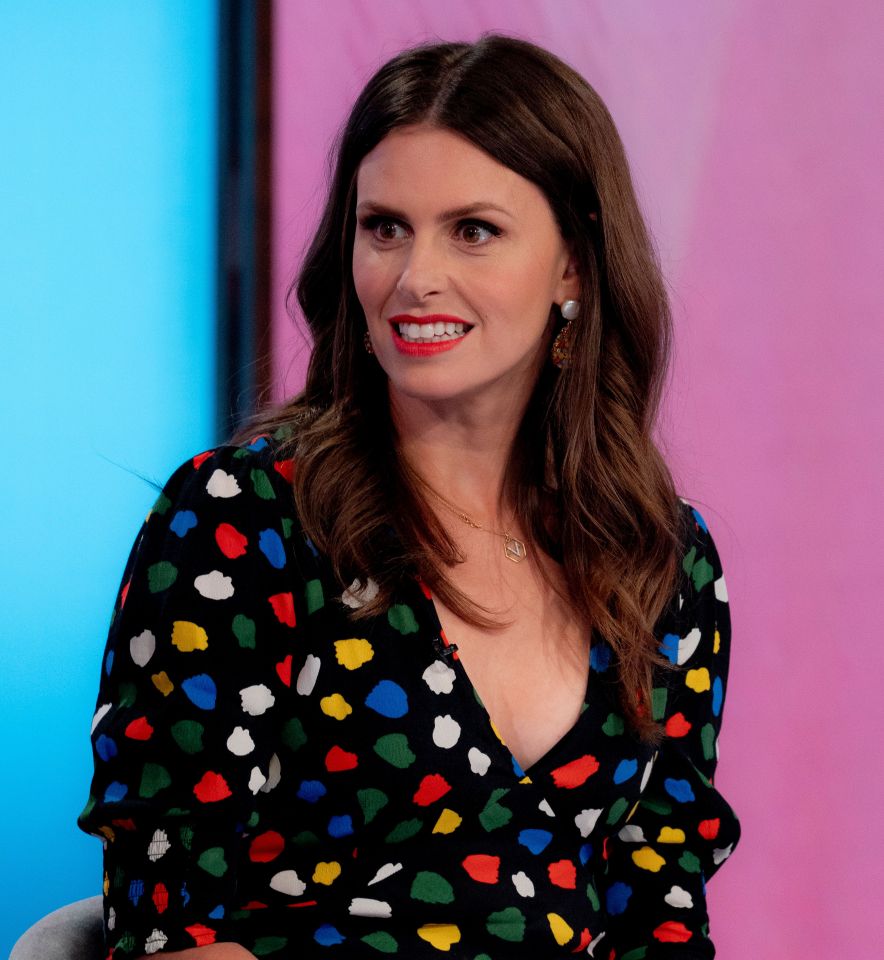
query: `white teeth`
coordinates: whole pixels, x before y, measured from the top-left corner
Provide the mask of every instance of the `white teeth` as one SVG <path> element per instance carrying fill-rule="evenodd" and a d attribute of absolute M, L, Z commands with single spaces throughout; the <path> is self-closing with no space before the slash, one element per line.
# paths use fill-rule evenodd
<path fill-rule="evenodd" d="M 469 327 L 462 322 L 439 321 L 432 323 L 425 324 L 411 323 L 401 323 L 397 324 L 399 335 L 408 342 L 434 342 L 459 339 L 468 331 Z"/>

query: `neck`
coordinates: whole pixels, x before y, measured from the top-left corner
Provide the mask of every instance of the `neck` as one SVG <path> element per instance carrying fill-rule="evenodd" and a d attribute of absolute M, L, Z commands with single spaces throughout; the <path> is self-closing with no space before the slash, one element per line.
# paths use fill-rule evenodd
<path fill-rule="evenodd" d="M 505 507 L 502 496 L 507 465 L 524 408 L 514 410 L 511 400 L 501 403 L 485 400 L 468 404 L 436 403 L 391 394 L 391 409 L 401 454 L 412 468 L 432 487 L 465 512 L 487 521 L 498 522 Z"/>

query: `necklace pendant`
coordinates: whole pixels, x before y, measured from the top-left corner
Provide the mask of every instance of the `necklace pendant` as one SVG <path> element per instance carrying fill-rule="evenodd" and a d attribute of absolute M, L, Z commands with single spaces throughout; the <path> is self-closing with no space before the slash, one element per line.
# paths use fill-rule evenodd
<path fill-rule="evenodd" d="M 527 551 L 524 543 L 516 538 L 505 534 L 505 542 L 504 547 L 506 557 L 514 563 L 520 563 L 527 555 Z"/>

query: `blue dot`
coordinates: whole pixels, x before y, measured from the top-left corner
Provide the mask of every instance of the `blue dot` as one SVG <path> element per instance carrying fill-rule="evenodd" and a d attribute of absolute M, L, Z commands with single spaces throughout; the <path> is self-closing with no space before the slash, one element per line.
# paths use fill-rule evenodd
<path fill-rule="evenodd" d="M 683 779 L 667 778 L 664 781 L 664 789 L 672 798 L 679 802 L 686 802 L 695 800 L 695 796 L 689 782 Z"/>
<path fill-rule="evenodd" d="M 111 738 L 101 734 L 96 740 L 95 749 L 98 756 L 104 761 L 108 761 L 117 755 L 117 747 L 115 741 Z"/>
<path fill-rule="evenodd" d="M 592 645 L 590 653 L 590 665 L 592 670 L 599 673 L 604 672 L 609 668 L 613 655 L 610 646 L 606 643 L 600 642 Z"/>
<path fill-rule="evenodd" d="M 314 940 L 319 944 L 323 946 L 335 945 L 344 941 L 345 937 L 333 926 L 329 924 L 323 924 L 314 932 Z"/>
<path fill-rule="evenodd" d="M 282 569 L 286 564 L 285 548 L 282 539 L 276 531 L 272 529 L 265 529 L 259 533 L 259 548 L 273 567 L 276 569 Z"/>
<path fill-rule="evenodd" d="M 713 683 L 712 694 L 712 711 L 715 716 L 719 716 L 721 711 L 724 693 L 722 681 L 720 677 L 716 677 Z"/>
<path fill-rule="evenodd" d="M 144 882 L 140 879 L 130 880 L 128 898 L 136 907 L 144 892 Z"/>
<path fill-rule="evenodd" d="M 339 838 L 351 835 L 354 831 L 353 828 L 352 817 L 349 815 L 342 815 L 338 816 L 332 816 L 329 821 L 328 828 L 328 833 L 333 837 Z"/>
<path fill-rule="evenodd" d="M 586 865 L 592 857 L 593 847 L 591 843 L 585 843 L 580 847 L 579 854 L 579 858 L 581 865 Z"/>
<path fill-rule="evenodd" d="M 625 759 L 620 761 L 616 769 L 613 778 L 615 784 L 620 784 L 628 780 L 635 775 L 638 767 L 637 759 Z"/>
<path fill-rule="evenodd" d="M 608 914 L 613 915 L 617 915 L 623 913 L 626 909 L 629 900 L 633 892 L 631 887 L 624 883 L 619 881 L 612 884 L 608 889 L 606 893 L 606 909 Z"/>
<path fill-rule="evenodd" d="M 659 646 L 659 651 L 673 664 L 677 664 L 678 660 L 679 639 L 679 635 L 669 633 L 664 636 L 662 641 Z"/>
<path fill-rule="evenodd" d="M 708 532 L 708 528 L 704 519 L 697 509 L 692 507 L 692 513 L 698 525 L 703 532 Z"/>
<path fill-rule="evenodd" d="M 223 919 L 225 912 L 224 904 L 220 904 L 214 908 L 208 915 L 212 919 Z"/>
<path fill-rule="evenodd" d="M 214 710 L 217 693 L 215 684 L 211 677 L 206 674 L 199 674 L 182 681 L 182 687 L 189 700 L 197 707 L 204 710 Z"/>
<path fill-rule="evenodd" d="M 317 548 L 313 542 L 309 537 L 305 535 L 304 537 L 304 541 L 307 546 L 310 550 L 314 557 L 318 557 L 319 553 Z"/>
<path fill-rule="evenodd" d="M 327 793 L 327 789 L 320 781 L 312 780 L 304 780 L 301 784 L 297 793 L 297 797 L 310 803 L 314 803 Z"/>
<path fill-rule="evenodd" d="M 552 833 L 548 831 L 540 829 L 523 829 L 519 834 L 518 840 L 520 844 L 524 846 L 533 854 L 539 854 L 546 848 L 552 839 Z"/>
<path fill-rule="evenodd" d="M 109 676 L 111 672 L 114 660 L 114 650 L 109 650 L 106 656 L 105 661 L 105 673 Z"/>
<path fill-rule="evenodd" d="M 247 449 L 253 452 L 259 451 L 265 448 L 268 444 L 266 438 L 262 436 L 255 439 L 252 443 L 248 445 Z"/>
<path fill-rule="evenodd" d="M 114 803 L 118 802 L 124 798 L 128 791 L 128 786 L 114 780 L 106 789 L 104 795 L 104 802 L 109 803 Z"/>
<path fill-rule="evenodd" d="M 189 531 L 197 525 L 197 516 L 193 511 L 187 510 L 178 510 L 170 523 L 170 529 L 180 538 L 184 537 Z"/>
<path fill-rule="evenodd" d="M 408 712 L 408 701 L 405 691 L 395 682 L 388 680 L 381 680 L 373 689 L 366 698 L 365 703 L 368 707 L 383 716 L 390 718 L 400 718 Z"/>
<path fill-rule="evenodd" d="M 520 779 L 524 778 L 525 774 L 523 770 L 518 762 L 514 756 L 512 756 L 512 765 L 514 772 L 515 776 Z"/>

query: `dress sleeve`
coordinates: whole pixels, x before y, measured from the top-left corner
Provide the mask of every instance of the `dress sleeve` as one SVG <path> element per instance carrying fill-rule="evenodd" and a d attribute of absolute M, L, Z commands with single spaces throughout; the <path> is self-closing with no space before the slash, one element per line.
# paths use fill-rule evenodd
<path fill-rule="evenodd" d="M 148 516 L 132 550 L 115 607 L 104 657 L 92 736 L 95 769 L 89 800 L 78 821 L 82 829 L 103 838 L 106 942 L 115 959 L 200 946 L 225 939 L 225 922 L 234 903 L 238 863 L 259 790 L 272 787 L 276 769 L 277 713 L 273 708 L 287 688 L 297 618 L 292 588 L 291 495 L 285 479 L 286 465 L 258 460 L 253 448 L 225 448 L 196 457 L 175 472 Z"/>
<path fill-rule="evenodd" d="M 607 919 L 604 957 L 619 960 L 696 960 L 714 957 L 715 950 L 709 935 L 705 883 L 732 852 L 740 836 L 739 823 L 730 807 L 713 785 L 729 661 L 730 623 L 727 593 L 718 553 L 701 515 L 688 507 L 691 529 L 682 565 L 683 577 L 674 622 L 679 632 L 665 633 L 660 649 L 675 667 L 654 689 L 653 717 L 665 723 L 665 733 L 642 796 L 623 828 L 607 844 L 607 871 L 604 883 Z"/>

